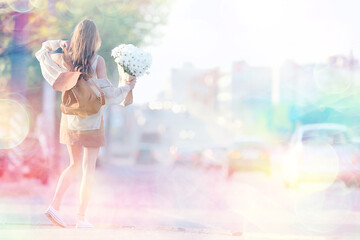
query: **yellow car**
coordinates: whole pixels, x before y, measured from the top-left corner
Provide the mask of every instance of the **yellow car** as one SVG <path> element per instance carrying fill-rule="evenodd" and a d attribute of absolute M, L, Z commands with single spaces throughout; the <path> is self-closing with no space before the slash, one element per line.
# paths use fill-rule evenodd
<path fill-rule="evenodd" d="M 228 154 L 227 169 L 227 176 L 230 177 L 236 172 L 243 171 L 259 171 L 264 172 L 267 176 L 271 176 L 271 163 L 270 159 L 269 146 L 266 141 L 262 138 L 258 137 L 245 137 L 236 139 L 232 145 Z"/>

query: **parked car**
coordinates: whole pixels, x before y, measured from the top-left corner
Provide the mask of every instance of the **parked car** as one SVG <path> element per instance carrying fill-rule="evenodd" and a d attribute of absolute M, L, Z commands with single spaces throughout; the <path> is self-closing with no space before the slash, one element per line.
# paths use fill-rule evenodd
<path fill-rule="evenodd" d="M 157 157 L 155 153 L 155 150 L 150 147 L 152 146 L 145 146 L 143 145 L 137 150 L 136 155 L 136 163 L 141 164 L 153 164 L 157 162 Z"/>
<path fill-rule="evenodd" d="M 176 150 L 172 153 L 173 155 L 173 162 L 175 165 L 188 166 L 192 166 L 194 167 L 202 165 L 201 158 L 202 153 L 201 149 L 192 146 L 188 146 L 186 147 L 176 147 Z"/>
<path fill-rule="evenodd" d="M 206 169 L 219 169 L 223 168 L 227 160 L 227 147 L 225 146 L 219 145 L 216 145 L 212 146 L 208 146 L 202 153 L 202 158 L 201 163 L 202 161 L 202 166 Z"/>
<path fill-rule="evenodd" d="M 311 124 L 302 126 L 296 129 L 291 138 L 288 150 L 283 162 L 283 174 L 284 182 L 287 187 L 297 187 L 301 182 L 308 181 L 342 181 L 348 186 L 359 184 L 360 176 L 360 151 L 350 140 L 349 133 L 346 126 L 338 124 L 325 124 Z"/>
<path fill-rule="evenodd" d="M 162 163 L 166 162 L 169 158 L 168 148 L 166 144 L 166 143 L 163 142 L 161 134 L 155 131 L 146 131 L 148 132 L 143 132 L 140 136 L 140 138 L 135 158 L 136 159 L 136 163 L 141 164 L 149 164 Z"/>
<path fill-rule="evenodd" d="M 29 178 L 36 178 L 40 180 L 42 184 L 47 184 L 49 177 L 49 159 L 45 155 L 42 150 L 38 138 L 35 134 L 31 133 L 24 139 L 22 143 L 15 147 L 10 149 L 2 150 L 0 154 L 0 177 L 5 173 L 12 174 L 16 176 L 21 176 Z"/>
<path fill-rule="evenodd" d="M 259 171 L 264 172 L 267 176 L 271 175 L 271 165 L 269 149 L 268 144 L 264 138 L 253 136 L 248 137 L 244 137 L 236 139 L 234 141 L 228 152 L 228 159 L 225 167 L 227 176 L 230 177 L 236 172 L 243 171 Z"/>

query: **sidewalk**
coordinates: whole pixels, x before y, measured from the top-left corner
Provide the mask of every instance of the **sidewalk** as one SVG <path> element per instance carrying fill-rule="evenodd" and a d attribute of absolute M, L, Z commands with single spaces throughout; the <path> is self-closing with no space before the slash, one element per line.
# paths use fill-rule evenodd
<path fill-rule="evenodd" d="M 12 229 L 0 230 L 1 239 L 8 240 L 25 240 L 29 239 L 40 240 L 47 240 L 51 239 L 56 240 L 65 239 L 69 240 L 73 239 L 82 240 L 84 239 L 89 240 L 118 239 L 151 240 L 155 239 L 160 240 L 164 239 L 169 240 L 187 240 L 204 239 L 208 240 L 231 239 L 244 239 L 241 237 L 227 236 L 223 236 L 208 234 L 191 233 L 178 231 L 171 232 L 171 231 L 136 229 L 108 229 L 104 228 L 100 229 L 85 229 L 79 230 L 74 228 L 72 229 L 52 229 L 45 227 L 40 228 L 26 229 L 19 230 L 18 228 Z"/>
<path fill-rule="evenodd" d="M 170 214 L 163 215 L 158 213 L 167 211 L 163 209 L 139 208 L 122 208 L 116 200 L 116 196 L 111 194 L 111 185 L 117 186 L 113 181 L 111 184 L 106 184 L 111 178 L 107 171 L 111 166 L 100 167 L 97 172 L 97 182 L 94 188 L 94 194 L 89 204 L 91 205 L 87 214 L 90 221 L 95 225 L 96 229 L 76 229 L 75 226 L 76 221 L 74 212 L 76 212 L 78 204 L 78 191 L 80 182 L 78 178 L 65 194 L 62 206 L 61 211 L 69 227 L 65 229 L 54 226 L 43 213 L 47 207 L 50 200 L 55 189 L 57 178 L 51 179 L 48 186 L 41 185 L 36 179 L 21 179 L 17 182 L 8 180 L 1 181 L 0 188 L 0 240 L 31 239 L 41 240 L 46 239 L 146 239 L 215 239 L 243 239 L 240 233 L 233 232 L 212 228 L 201 223 L 193 222 L 188 219 L 178 219 L 180 218 Z"/>
<path fill-rule="evenodd" d="M 178 225 L 172 225 L 173 220 L 166 217 L 157 215 L 151 210 L 142 211 L 141 216 L 133 209 L 120 209 L 103 208 L 97 210 L 89 211 L 90 220 L 94 223 L 96 229 L 75 229 L 75 218 L 72 213 L 76 206 L 68 205 L 63 206 L 61 210 L 69 226 L 66 229 L 55 226 L 42 214 L 47 205 L 33 203 L 15 199 L 13 202 L 9 199 L 0 203 L 0 239 L 4 240 L 27 239 L 41 240 L 56 239 L 148 239 L 180 239 L 184 240 L 189 239 L 206 239 L 210 240 L 227 239 L 244 239 L 240 234 L 227 231 L 210 229 L 200 226 L 197 228 L 187 228 L 185 223 L 178 222 Z M 95 211 L 102 213 L 94 215 Z M 163 225 L 158 223 L 163 221 Z"/>
<path fill-rule="evenodd" d="M 78 199 L 79 179 L 70 187 L 64 197 L 61 211 L 69 227 L 65 229 L 55 226 L 43 214 L 48 205 L 56 186 L 57 179 L 52 179 L 48 186 L 42 186 L 38 181 L 31 179 L 24 179 L 18 182 L 1 182 L 0 187 L 0 240 L 31 239 L 37 240 L 60 239 L 145 239 L 149 240 L 156 239 L 176 239 L 189 240 L 200 239 L 213 240 L 231 239 L 266 240 L 270 239 L 299 240 L 324 240 L 329 238 L 322 237 L 306 236 L 303 232 L 298 235 L 263 233 L 248 232 L 240 227 L 241 216 L 217 209 L 173 207 L 160 204 L 153 205 L 147 203 L 153 195 L 142 194 L 137 190 L 150 187 L 150 193 L 156 195 L 154 199 L 162 204 L 162 199 L 152 190 L 156 190 L 145 176 L 137 182 L 132 177 L 145 172 L 142 168 L 140 172 L 129 173 L 129 169 L 125 168 L 118 169 L 114 166 L 99 166 L 96 176 L 97 180 L 87 214 L 90 221 L 95 225 L 96 229 L 75 229 L 75 215 L 78 205 Z M 125 199 L 121 188 L 124 184 L 131 189 L 131 192 L 124 192 L 124 194 L 132 194 L 136 197 Z M 137 189 L 133 189 L 131 184 L 144 185 Z M 345 238 L 357 240 L 358 236 Z M 162 186 L 155 186 L 163 190 Z M 350 216 L 353 221 L 355 216 Z M 338 238 L 330 238 L 334 240 Z"/>

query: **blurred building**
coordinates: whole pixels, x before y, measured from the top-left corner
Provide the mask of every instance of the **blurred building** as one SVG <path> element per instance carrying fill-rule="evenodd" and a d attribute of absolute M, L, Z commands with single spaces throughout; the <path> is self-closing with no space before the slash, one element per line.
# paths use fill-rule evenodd
<path fill-rule="evenodd" d="M 191 86 L 188 90 L 189 94 L 189 98 L 187 100 L 189 104 L 194 103 L 201 105 L 204 107 L 211 109 L 216 112 L 217 106 L 218 83 L 220 74 L 218 69 L 210 69 L 203 72 L 194 77 L 191 82 Z"/>
<path fill-rule="evenodd" d="M 334 113 L 345 107 L 350 115 L 353 110 L 357 109 L 353 102 L 360 102 L 360 98 L 354 99 L 360 86 L 360 73 L 359 62 L 351 54 L 347 56 L 340 55 L 329 57 L 327 62 L 300 65 L 290 59 L 278 67 L 267 67 L 251 66 L 243 61 L 234 62 L 230 73 L 225 73 L 216 68 L 210 69 L 198 69 L 188 63 L 181 68 L 173 69 L 171 77 L 171 94 L 167 94 L 173 101 L 185 105 L 190 114 L 206 122 L 210 129 L 219 129 L 210 135 L 217 137 L 226 129 L 232 131 L 234 135 L 243 134 L 267 134 L 267 132 L 281 132 L 285 133 L 295 128 L 296 124 L 315 121 L 335 121 Z"/>
<path fill-rule="evenodd" d="M 193 88 L 192 87 L 193 81 L 196 77 L 202 73 L 202 71 L 198 69 L 197 69 L 190 63 L 185 63 L 182 68 L 172 69 L 171 73 L 170 84 L 171 85 L 170 92 L 171 93 L 167 95 L 170 95 L 172 100 L 178 103 L 183 103 L 187 102 L 190 97 L 190 93 L 189 89 Z"/>
<path fill-rule="evenodd" d="M 219 68 L 201 69 L 197 69 L 189 63 L 186 63 L 182 68 L 174 69 L 172 71 L 170 83 L 171 81 L 172 100 L 180 104 L 185 105 L 191 117 L 202 121 L 203 125 L 207 127 L 210 138 L 220 140 L 218 139 L 226 138 L 226 119 L 230 120 L 231 110 L 231 96 L 230 92 L 231 86 L 231 80 L 229 74 L 222 72 Z"/>
<path fill-rule="evenodd" d="M 360 83 L 359 72 L 359 65 L 358 60 L 354 59 L 352 55 L 348 57 L 342 55 L 330 56 L 327 62 L 318 64 L 311 64 L 299 65 L 292 61 L 287 61 L 281 66 L 280 75 L 280 86 L 281 98 L 286 102 L 291 104 L 302 105 L 317 101 L 320 98 L 325 94 L 337 94 L 345 91 L 350 90 L 351 86 L 356 86 Z"/>
<path fill-rule="evenodd" d="M 170 83 L 171 81 L 171 100 L 176 102 L 180 104 L 184 104 L 188 107 L 199 106 L 199 107 L 208 109 L 212 111 L 216 111 L 218 104 L 218 96 L 222 94 L 221 90 L 225 90 L 219 86 L 221 80 L 224 74 L 220 72 L 219 68 L 205 69 L 198 69 L 194 67 L 191 63 L 186 63 L 182 68 L 172 69 Z"/>
<path fill-rule="evenodd" d="M 272 69 L 269 67 L 255 67 L 247 65 L 244 61 L 233 63 L 232 78 L 232 93 L 233 109 L 236 113 L 238 109 L 237 106 L 242 105 L 242 104 L 255 106 L 259 104 L 268 104 L 271 102 L 272 78 Z"/>
<path fill-rule="evenodd" d="M 350 54 L 349 56 L 339 55 L 329 57 L 327 62 L 316 64 L 311 64 L 299 65 L 292 61 L 287 61 L 281 66 L 280 73 L 280 92 L 281 104 L 288 107 L 288 118 L 293 130 L 296 124 L 323 122 L 340 122 L 350 124 L 353 112 L 357 110 L 356 102 L 360 84 L 360 69 L 358 60 Z"/>
<path fill-rule="evenodd" d="M 250 66 L 244 61 L 233 62 L 232 70 L 231 85 L 231 93 L 233 121 L 243 129 L 239 131 L 241 132 L 247 131 L 251 132 L 260 130 L 268 125 L 269 117 L 269 112 L 272 103 L 273 75 L 272 69 L 269 67 L 256 67 Z"/>

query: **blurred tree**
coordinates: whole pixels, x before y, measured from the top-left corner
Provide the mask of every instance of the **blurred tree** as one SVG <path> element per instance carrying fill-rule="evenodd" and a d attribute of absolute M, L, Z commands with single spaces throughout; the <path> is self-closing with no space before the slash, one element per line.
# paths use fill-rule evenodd
<path fill-rule="evenodd" d="M 139 46 L 145 46 L 152 43 L 161 36 L 161 26 L 165 25 L 170 6 L 172 0 L 63 0 L 0 0 L 0 90 L 10 90 L 10 82 L 13 89 L 20 90 L 22 95 L 26 96 L 36 112 L 45 111 L 47 117 L 54 115 L 52 109 L 48 106 L 54 106 L 55 97 L 49 95 L 51 90 L 48 85 L 43 86 L 44 81 L 40 71 L 40 66 L 34 55 L 44 41 L 54 39 L 70 39 L 72 31 L 78 22 L 85 18 L 89 18 L 95 21 L 99 30 L 102 40 L 102 44 L 99 53 L 106 61 L 110 80 L 117 80 L 113 75 L 117 75 L 116 66 L 111 56 L 111 49 L 122 43 L 129 43 Z M 42 104 L 45 100 L 47 108 Z"/>
<path fill-rule="evenodd" d="M 86 17 L 95 21 L 99 30 L 102 40 L 102 45 L 99 52 L 104 58 L 107 63 L 108 72 L 112 73 L 116 68 L 116 64 L 108 64 L 114 62 L 110 54 L 112 48 L 122 43 L 131 43 L 135 45 L 142 46 L 149 44 L 160 35 L 159 28 L 166 23 L 167 15 L 169 11 L 169 0 L 155 0 L 151 1 L 145 0 L 125 0 L 121 1 L 115 0 L 87 1 L 89 0 L 68 0 L 64 1 L 57 1 L 55 7 L 58 21 L 52 26 L 57 32 L 53 35 L 49 34 L 42 40 L 51 39 L 57 39 L 61 38 L 70 39 L 73 30 L 77 23 Z"/>
<path fill-rule="evenodd" d="M 103 56 L 106 62 L 113 61 L 110 55 L 112 48 L 122 43 L 131 43 L 138 46 L 142 46 L 149 45 L 161 35 L 161 28 L 166 22 L 167 17 L 171 0 L 100 0 L 96 1 L 82 0 L 68 0 L 62 1 L 56 0 L 52 1 L 44 0 L 15 0 L 13 1 L 0 1 L 0 69 L 2 73 L 0 86 L 4 85 L 4 81 L 8 81 L 10 73 L 14 74 L 8 64 L 12 55 L 19 49 L 29 57 L 38 49 L 43 41 L 51 39 L 70 39 L 73 29 L 79 21 L 87 17 L 95 21 L 99 29 L 102 40 L 102 45 L 99 54 Z M 27 85 L 37 91 L 41 89 L 36 89 L 43 79 L 39 75 L 40 71 L 39 65 L 35 58 L 30 58 L 28 64 L 22 64 L 16 71 L 23 72 L 22 68 L 30 74 L 25 79 L 21 78 L 23 82 L 28 81 Z M 109 72 L 114 72 L 116 64 L 107 64 Z M 21 30 L 17 26 L 17 18 L 21 17 Z M 14 47 L 14 37 L 21 41 Z M 26 33 L 26 40 L 24 37 Z M 15 35 L 18 34 L 19 38 Z"/>

